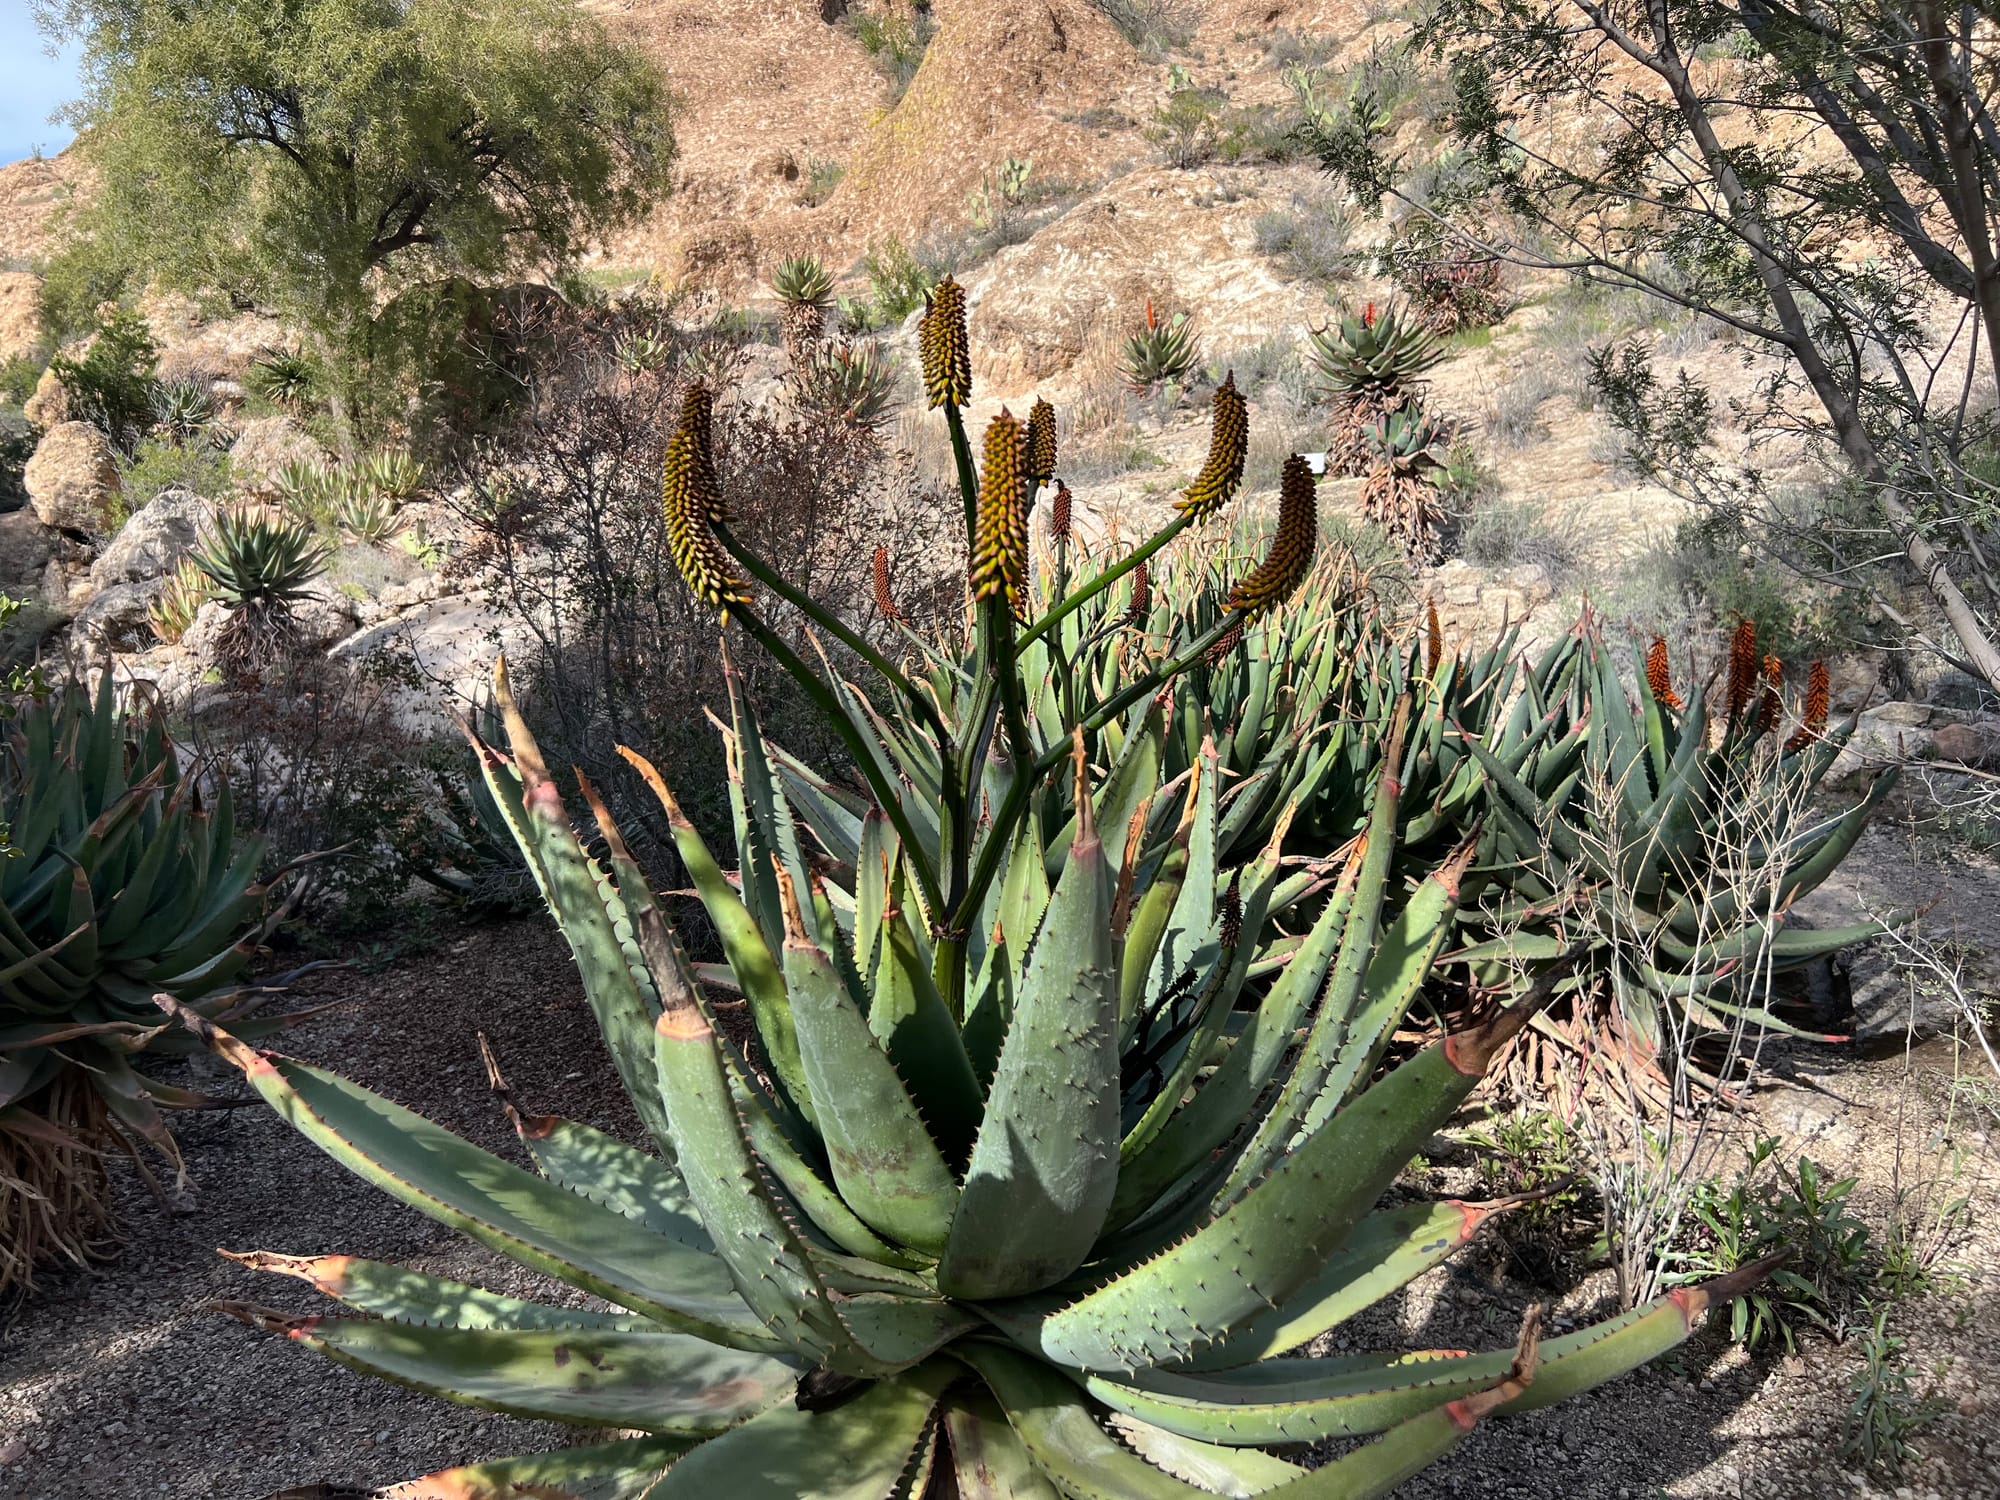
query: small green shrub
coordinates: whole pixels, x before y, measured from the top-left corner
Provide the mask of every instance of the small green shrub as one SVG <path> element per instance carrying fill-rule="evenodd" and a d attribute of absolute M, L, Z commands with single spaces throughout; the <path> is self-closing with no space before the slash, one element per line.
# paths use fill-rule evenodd
<path fill-rule="evenodd" d="M 157 350 L 145 321 L 129 309 L 117 308 L 97 328 L 95 336 L 81 356 L 56 355 L 49 365 L 66 392 L 72 416 L 98 426 L 119 448 L 130 453 L 153 425 Z"/>
<path fill-rule="evenodd" d="M 1908 1341 L 1887 1331 L 1888 1308 L 1879 1308 L 1859 1340 L 1863 1363 L 1848 1381 L 1849 1404 L 1842 1418 L 1840 1453 L 1845 1460 L 1857 1460 L 1888 1478 L 1900 1478 L 1913 1455 L 1912 1438 L 1952 1409 L 1954 1403 L 1941 1396 L 1918 1397 L 1902 1361 Z"/>
<path fill-rule="evenodd" d="M 28 354 L 16 354 L 0 362 L 0 403 L 20 407 L 31 397 L 48 362 L 46 358 Z"/>
<path fill-rule="evenodd" d="M 894 326 L 924 306 L 927 294 L 939 278 L 939 270 L 919 261 L 901 240 L 891 237 L 878 248 L 871 248 L 863 257 L 862 266 L 869 283 L 867 314 L 871 326 Z"/>
<path fill-rule="evenodd" d="M 1253 242 L 1258 252 L 1279 261 L 1293 276 L 1316 283 L 1329 291 L 1358 278 L 1366 257 L 1352 246 L 1353 221 L 1347 210 L 1338 204 L 1296 193 L 1287 208 L 1266 210 L 1253 221 Z"/>
<path fill-rule="evenodd" d="M 1221 115 L 1229 97 L 1220 89 L 1196 86 L 1184 70 L 1177 65 L 1171 70 L 1168 95 L 1156 108 L 1144 133 L 1147 140 L 1160 148 L 1168 164 L 1184 171 L 1201 165 L 1216 156 L 1222 133 Z"/>
<path fill-rule="evenodd" d="M 1130 42 L 1150 57 L 1188 46 L 1200 24 L 1203 7 L 1199 0 L 1092 0 L 1095 5 Z"/>
<path fill-rule="evenodd" d="M 1484 497 L 1458 511 L 1458 553 L 1466 560 L 1490 571 L 1530 566 L 1540 568 L 1554 590 L 1561 593 L 1584 568 L 1587 548 L 1573 516 L 1534 500 L 1514 502 Z"/>
<path fill-rule="evenodd" d="M 806 198 L 809 203 L 816 206 L 826 202 L 845 175 L 845 166 L 840 162 L 825 158 L 813 157 L 808 160 L 806 172 Z"/>
<path fill-rule="evenodd" d="M 39 268 L 42 279 L 37 295 L 38 322 L 58 346 L 89 335 L 100 326 L 102 305 L 118 301 L 136 288 L 138 280 L 131 265 L 106 240 L 90 235 L 74 235 Z"/>
<path fill-rule="evenodd" d="M 911 15 L 907 17 L 864 10 L 852 12 L 846 17 L 846 25 L 891 87 L 893 98 L 900 99 L 917 72 L 936 29 L 927 2 L 913 6 Z"/>
<path fill-rule="evenodd" d="M 125 514 L 136 511 L 161 492 L 170 489 L 185 490 L 211 500 L 222 500 L 231 488 L 231 464 L 228 455 L 206 445 L 183 445 L 162 437 L 142 439 L 129 456 L 118 460 L 121 481 L 122 507 Z"/>
<path fill-rule="evenodd" d="M 1556 1115 L 1542 1110 L 1526 1110 L 1500 1117 L 1486 1127 L 1466 1132 L 1465 1140 L 1477 1151 L 1476 1165 L 1482 1198 L 1524 1197 L 1528 1200 L 1499 1219 L 1496 1236 L 1516 1271 L 1534 1284 L 1553 1287 L 1562 1284 L 1569 1252 L 1578 1246 L 1580 1218 L 1588 1202 L 1574 1130 Z"/>

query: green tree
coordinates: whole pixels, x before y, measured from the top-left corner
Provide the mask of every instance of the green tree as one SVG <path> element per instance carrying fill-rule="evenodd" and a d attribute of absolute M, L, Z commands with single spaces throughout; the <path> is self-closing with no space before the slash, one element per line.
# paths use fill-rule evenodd
<path fill-rule="evenodd" d="M 1641 6 L 1578 0 L 1436 0 L 1414 31 L 1411 48 L 1450 74 L 1450 171 L 1410 171 L 1393 155 L 1394 122 L 1376 109 L 1318 109 L 1306 128 L 1324 163 L 1372 203 L 1390 196 L 1479 252 L 1642 292 L 1714 320 L 1777 357 L 1771 379 L 1737 414 L 1765 434 L 1800 432 L 1823 443 L 1854 480 L 1836 515 L 1793 513 L 1749 471 L 1720 464 L 1708 444 L 1716 403 L 1700 382 L 1657 380 L 1643 348 L 1598 351 L 1595 376 L 1644 463 L 1693 494 L 1776 528 L 1784 554 L 1820 583 L 1862 589 L 1906 637 L 2000 689 L 2000 478 L 1993 413 L 2000 390 L 2000 145 L 1992 0 L 1947 7 L 1929 0 L 1649 0 Z"/>
<path fill-rule="evenodd" d="M 591 242 L 633 220 L 665 187 L 674 152 L 667 93 L 651 66 L 568 0 L 202 0 L 40 0 L 39 15 L 49 33 L 82 42 L 85 94 L 74 110 L 82 150 L 102 183 L 75 221 L 77 254 L 114 257 L 168 287 L 267 308 L 305 328 L 320 346 L 343 442 L 394 398 L 384 386 L 427 368 L 449 319 L 414 315 L 429 306 L 463 319 L 465 285 L 563 272 Z"/>

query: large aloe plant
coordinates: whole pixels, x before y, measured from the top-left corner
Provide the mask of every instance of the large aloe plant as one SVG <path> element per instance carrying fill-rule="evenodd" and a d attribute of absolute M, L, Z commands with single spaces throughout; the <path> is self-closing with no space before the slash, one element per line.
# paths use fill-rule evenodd
<path fill-rule="evenodd" d="M 246 1265 L 308 1280 L 358 1316 L 297 1318 L 243 1306 L 239 1314 L 362 1370 L 472 1404 L 643 1435 L 449 1470 L 377 1492 L 413 1500 L 543 1497 L 1199 1497 L 1218 1493 L 1351 1499 L 1386 1494 L 1493 1414 L 1544 1405 L 1653 1358 L 1745 1277 L 1683 1290 L 1590 1330 L 1542 1340 L 1534 1311 L 1508 1348 L 1285 1358 L 1443 1260 L 1506 1203 L 1379 1204 L 1382 1194 L 1545 996 L 1539 992 L 1381 1072 L 1386 1049 L 1447 937 L 1471 850 L 1456 848 L 1411 885 L 1397 876 L 1401 710 L 1368 799 L 1368 833 L 1289 961 L 1253 983 L 1265 911 L 1284 881 L 1282 813 L 1263 849 L 1229 870 L 1219 855 L 1221 759 L 1211 733 L 1177 784 L 1161 777 L 1159 689 L 1245 620 L 1282 606 L 1311 565 L 1310 473 L 1295 461 L 1271 554 L 1232 583 L 1225 614 L 1040 751 L 1027 724 L 1021 652 L 1229 500 L 1235 482 L 1192 487 L 1186 508 L 1143 546 L 1025 621 L 1026 515 L 1041 435 L 996 418 L 976 472 L 959 416 L 970 386 L 961 294 L 939 286 L 921 339 L 928 387 L 961 460 L 981 684 L 958 727 L 866 639 L 779 579 L 730 535 L 708 463 L 706 393 L 692 391 L 667 456 L 667 524 L 693 588 L 784 664 L 848 742 L 874 799 L 853 831 L 809 852 L 782 773 L 745 700 L 731 695 L 737 872 L 727 876 L 648 762 L 625 753 L 659 795 L 727 963 L 698 970 L 588 784 L 602 861 L 589 855 L 499 675 L 509 747 L 479 744 L 491 786 L 564 933 L 651 1150 L 507 1100 L 538 1173 L 512 1165 L 322 1068 L 252 1049 L 201 1018 L 182 1015 L 310 1140 L 407 1203 L 609 1306 L 518 1299 L 366 1259 L 244 1253 Z M 882 708 L 803 660 L 769 627 L 748 578 L 800 609 L 884 678 Z M 1335 1435 L 1373 1439 L 1315 1470 L 1263 1450 Z M 713 995 L 724 984 L 746 1002 L 749 1032 L 725 1035 Z M 1093 756 L 1090 737 L 1131 714 L 1118 756 Z M 1042 838 L 1050 802 L 1067 809 L 1059 852 Z"/>
<path fill-rule="evenodd" d="M 180 1158 L 161 1111 L 206 1101 L 139 1072 L 134 1060 L 147 1051 L 185 1049 L 191 1038 L 161 1028 L 153 996 L 164 991 L 204 1015 L 243 1018 L 258 998 L 237 984 L 260 942 L 284 912 L 269 886 L 258 882 L 262 841 L 237 839 L 225 781 L 204 808 L 155 710 L 121 711 L 107 672 L 94 692 L 74 680 L 11 702 L 0 739 L 0 822 L 12 829 L 12 848 L 0 864 L 0 1291 L 29 1278 L 37 1262 L 53 1256 L 76 1260 L 109 1225 L 102 1196 L 101 1151 L 116 1142 L 145 1141 L 178 1168 Z"/>

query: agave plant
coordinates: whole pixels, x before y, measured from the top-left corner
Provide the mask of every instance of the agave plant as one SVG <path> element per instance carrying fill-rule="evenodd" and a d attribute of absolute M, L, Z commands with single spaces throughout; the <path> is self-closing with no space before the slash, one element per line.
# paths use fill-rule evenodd
<path fill-rule="evenodd" d="M 487 786 L 481 756 L 469 745 L 458 757 L 441 758 L 434 771 L 440 800 L 412 842 L 411 865 L 420 878 L 481 914 L 516 914 L 530 910 L 540 903 L 539 891 L 504 811 Z M 472 711 L 480 741 L 497 741 L 504 732 L 496 706 L 483 700 Z"/>
<path fill-rule="evenodd" d="M 833 303 L 833 279 L 817 256 L 802 255 L 787 258 L 780 262 L 773 273 L 772 286 L 781 303 L 781 328 L 786 348 L 796 366 L 808 356 L 823 335 L 826 313 Z"/>
<path fill-rule="evenodd" d="M 296 352 L 275 349 L 252 363 L 247 375 L 247 384 L 253 392 L 277 406 L 296 413 L 311 405 L 318 390 L 318 371 L 311 358 Z"/>
<path fill-rule="evenodd" d="M 148 609 L 148 619 L 156 637 L 165 644 L 177 644 L 192 625 L 201 605 L 211 597 L 209 578 L 191 558 L 184 557 L 164 580 L 160 592 Z"/>
<path fill-rule="evenodd" d="M 423 491 L 426 470 L 423 463 L 404 450 L 383 450 L 369 455 L 361 461 L 359 473 L 370 489 L 398 504 L 406 503 L 417 498 Z"/>
<path fill-rule="evenodd" d="M 280 505 L 295 518 L 316 525 L 330 523 L 334 501 L 339 485 L 339 471 L 319 460 L 295 459 L 285 463 L 272 478 L 272 486 Z"/>
<path fill-rule="evenodd" d="M 209 581 L 212 597 L 223 603 L 230 617 L 220 645 L 225 659 L 238 666 L 252 665 L 284 646 L 290 635 L 293 608 L 324 570 L 327 554 L 310 525 L 250 507 L 218 511 L 209 532 L 189 555 Z"/>
<path fill-rule="evenodd" d="M 1430 331 L 1393 304 L 1380 309 L 1371 301 L 1357 314 L 1343 314 L 1325 329 L 1309 332 L 1305 360 L 1319 375 L 1335 409 L 1336 424 L 1329 441 L 1328 473 L 1358 477 L 1368 471 L 1371 457 L 1365 434 L 1371 423 L 1412 403 L 1419 393 L 1421 376 L 1443 358 L 1445 351 Z"/>
<path fill-rule="evenodd" d="M 10 857 L 0 861 L 0 1293 L 28 1280 L 37 1264 L 54 1256 L 79 1263 L 110 1231 L 102 1153 L 147 1142 L 177 1169 L 181 1161 L 161 1111 L 206 1102 L 194 1094 L 140 1074 L 133 1061 L 146 1051 L 184 1050 L 189 1038 L 160 1030 L 153 996 L 164 992 L 200 1015 L 240 1021 L 261 997 L 236 985 L 258 944 L 284 913 L 273 886 L 257 884 L 262 840 L 237 837 L 225 782 L 205 809 L 154 708 L 121 712 L 107 672 L 94 694 L 74 680 L 12 704 L 0 741 L 0 815 L 13 832 Z"/>
<path fill-rule="evenodd" d="M 400 514 L 400 503 L 392 494 L 377 484 L 374 476 L 364 471 L 341 473 L 332 489 L 331 519 L 342 535 L 351 541 L 365 545 L 376 545 L 387 542 L 404 530 L 406 524 Z"/>
<path fill-rule="evenodd" d="M 1201 362 L 1201 346 L 1189 314 L 1183 311 L 1163 320 L 1150 300 L 1146 303 L 1142 328 L 1125 340 L 1120 362 L 1128 383 L 1136 391 L 1151 392 L 1169 383 L 1182 385 Z"/>
<path fill-rule="evenodd" d="M 828 420 L 872 431 L 894 418 L 896 410 L 895 368 L 876 343 L 854 343 L 815 344 L 795 366 L 795 377 L 803 404 Z"/>
<path fill-rule="evenodd" d="M 217 413 L 214 391 L 207 381 L 192 378 L 157 383 L 154 389 L 152 403 L 155 433 L 179 448 L 200 442 L 208 435 Z"/>
<path fill-rule="evenodd" d="M 1435 563 L 1441 555 L 1436 474 L 1443 469 L 1452 431 L 1415 403 L 1377 418 L 1365 429 L 1364 438 L 1370 454 L 1368 473 L 1361 492 L 1363 515 L 1379 524 L 1418 563 Z"/>
<path fill-rule="evenodd" d="M 1551 986 L 1377 1074 L 1443 940 L 1473 851 L 1457 849 L 1409 890 L 1394 880 L 1401 723 L 1371 794 L 1368 846 L 1345 862 L 1332 897 L 1271 982 L 1251 984 L 1265 908 L 1283 877 L 1280 840 L 1227 871 L 1215 853 L 1222 777 L 1212 750 L 1179 786 L 1159 779 L 1160 692 L 1237 625 L 1283 607 L 1311 568 L 1311 472 L 1296 460 L 1271 552 L 1230 585 L 1228 614 L 1037 755 L 1026 723 L 1021 653 L 1225 504 L 1235 483 L 1197 484 L 1160 532 L 1032 618 L 1026 616 L 1028 432 L 1004 412 L 989 425 L 976 472 L 959 413 L 971 394 L 961 288 L 934 288 L 918 345 L 961 466 L 982 699 L 955 733 L 923 688 L 734 539 L 713 473 L 707 391 L 691 389 L 666 457 L 667 534 L 692 590 L 779 661 L 849 747 L 872 799 L 855 832 L 809 853 L 782 773 L 732 675 L 730 753 L 738 871 L 727 876 L 650 763 L 624 752 L 658 795 L 726 962 L 695 967 L 595 793 L 582 783 L 605 859 L 588 854 L 499 673 L 508 749 L 476 741 L 490 787 L 566 936 L 651 1150 L 526 1108 L 492 1066 L 537 1176 L 320 1067 L 260 1051 L 166 1001 L 310 1140 L 414 1207 L 613 1305 L 605 1313 L 528 1301 L 363 1258 L 241 1253 L 246 1266 L 305 1279 L 359 1315 L 297 1318 L 239 1304 L 236 1314 L 366 1372 L 491 1408 L 643 1435 L 444 1471 L 377 1494 L 417 1497 L 1052 1495 L 1350 1497 L 1384 1495 L 1492 1415 L 1546 1404 L 1651 1359 L 1758 1272 L 1686 1289 L 1583 1332 L 1543 1340 L 1533 1310 L 1508 1348 L 1308 1360 L 1281 1357 L 1437 1264 L 1508 1203 L 1376 1204 Z M 885 707 L 805 662 L 769 624 L 751 582 L 801 611 L 881 678 Z M 1262 1449 L 1338 1435 L 1375 1439 L 1311 1472 Z M 1138 726 L 1110 765 L 1078 743 L 1131 713 Z M 724 1031 L 716 1004 L 720 991 L 741 996 L 750 1027 Z M 1050 802 L 1071 810 L 1054 846 L 1039 835 Z M 1173 806 L 1163 839 L 1148 833 L 1154 803 Z"/>

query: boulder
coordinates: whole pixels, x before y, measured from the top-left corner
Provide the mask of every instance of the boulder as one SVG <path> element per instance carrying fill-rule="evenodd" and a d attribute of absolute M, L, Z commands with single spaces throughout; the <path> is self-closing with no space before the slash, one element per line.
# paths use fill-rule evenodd
<path fill-rule="evenodd" d="M 45 526 L 60 530 L 101 533 L 108 529 L 122 486 L 110 443 L 97 428 L 85 422 L 65 421 L 48 428 L 28 463 L 24 477 L 31 507 Z"/>
<path fill-rule="evenodd" d="M 2000 766 L 2000 718 L 1990 718 L 1985 721 L 1948 724 L 1937 729 L 1932 737 L 1931 750 L 1938 759 L 1975 767 Z"/>
<path fill-rule="evenodd" d="M 263 500 L 277 497 L 275 478 L 287 465 L 296 462 L 325 462 L 328 456 L 322 446 L 292 420 L 284 416 L 273 416 L 246 421 L 230 449 L 231 476 L 247 495 Z"/>
<path fill-rule="evenodd" d="M 22 356 L 33 356 L 42 346 L 38 302 L 41 280 L 32 273 L 21 271 L 0 271 L 0 361 Z"/>
<path fill-rule="evenodd" d="M 69 394 L 52 370 L 45 369 L 40 376 L 35 388 L 23 406 L 23 414 L 30 424 L 39 429 L 47 430 L 67 420 L 69 413 Z"/>
<path fill-rule="evenodd" d="M 157 643 L 148 613 L 164 587 L 159 579 L 151 579 L 141 582 L 121 583 L 97 592 L 75 617 L 74 629 L 77 639 L 94 651 L 133 652 L 145 649 Z"/>
<path fill-rule="evenodd" d="M 293 606 L 293 615 L 301 643 L 317 650 L 324 650 L 352 636 L 359 627 L 359 605 L 330 579 L 321 577 L 308 586 L 303 597 Z"/>
<path fill-rule="evenodd" d="M 27 592 L 39 592 L 47 568 L 53 556 L 53 539 L 32 511 L 20 510 L 0 515 L 0 591 L 18 597 Z"/>
<path fill-rule="evenodd" d="M 159 577 L 173 570 L 194 545 L 211 509 L 206 501 L 188 491 L 171 489 L 162 491 L 136 511 L 91 566 L 91 582 L 100 589 Z"/>

